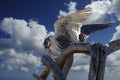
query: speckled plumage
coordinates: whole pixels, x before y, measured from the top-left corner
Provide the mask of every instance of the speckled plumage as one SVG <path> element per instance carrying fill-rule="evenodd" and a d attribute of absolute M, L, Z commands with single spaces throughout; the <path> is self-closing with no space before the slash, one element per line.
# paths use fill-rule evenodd
<path fill-rule="evenodd" d="M 58 38 L 59 36 L 63 36 L 70 40 L 72 42 L 70 43 L 79 42 L 79 34 L 81 33 L 80 28 L 82 27 L 82 23 L 89 18 L 89 17 L 91 13 L 91 8 L 86 8 L 82 10 L 74 13 L 63 18 L 57 20 L 54 25 L 55 31 L 55 37 Z"/>

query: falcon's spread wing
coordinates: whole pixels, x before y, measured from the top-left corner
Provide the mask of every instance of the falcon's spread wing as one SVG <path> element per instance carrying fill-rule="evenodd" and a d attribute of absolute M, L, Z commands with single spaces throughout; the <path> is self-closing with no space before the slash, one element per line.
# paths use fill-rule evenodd
<path fill-rule="evenodd" d="M 88 19 L 90 15 L 92 10 L 90 9 L 92 8 L 86 8 L 82 10 L 71 14 L 63 18 L 57 20 L 54 25 L 55 29 L 55 37 L 57 38 L 61 37 L 61 39 L 63 35 L 64 37 L 72 42 L 79 41 L 80 27 L 81 27 L 83 22 Z"/>
<path fill-rule="evenodd" d="M 111 22 L 107 23 L 101 24 L 91 24 L 83 25 L 81 28 L 81 34 L 79 36 L 79 41 L 81 42 L 85 42 L 88 37 L 88 35 L 96 31 L 101 30 L 105 28 L 110 27 L 110 25 L 113 23 Z"/>
<path fill-rule="evenodd" d="M 93 24 L 83 25 L 81 28 L 81 33 L 86 34 L 84 35 L 88 35 L 96 31 L 104 29 L 108 27 L 110 27 L 113 22 L 108 22 L 110 23 L 98 24 Z"/>

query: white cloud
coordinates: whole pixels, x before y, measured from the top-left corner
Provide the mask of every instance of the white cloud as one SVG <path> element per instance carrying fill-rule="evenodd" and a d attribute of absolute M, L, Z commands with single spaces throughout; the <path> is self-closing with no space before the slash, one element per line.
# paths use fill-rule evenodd
<path fill-rule="evenodd" d="M 120 58 L 119 60 L 120 55 L 120 53 L 119 55 L 120 50 L 117 51 L 108 56 L 107 61 L 107 65 L 105 66 L 110 67 L 119 67 L 120 69 Z"/>
<path fill-rule="evenodd" d="M 85 65 L 78 65 L 71 68 L 71 70 L 76 71 L 80 70 L 85 71 L 89 71 L 89 64 Z"/>
<path fill-rule="evenodd" d="M 44 40 L 47 35 L 47 32 L 45 26 L 43 25 L 38 24 L 36 21 L 31 21 L 27 22 L 24 20 L 15 19 L 11 18 L 4 18 L 1 23 L 1 29 L 7 33 L 10 34 L 11 38 L 9 39 L 2 40 L 1 38 L 0 42 L 1 42 L 3 43 L 0 43 L 1 44 L 5 44 L 7 42 L 11 43 L 10 47 L 11 46 L 15 48 L 17 48 L 17 50 L 21 50 L 20 49 L 28 51 L 26 50 L 34 50 L 40 53 L 41 50 L 39 49 L 43 48 L 42 44 Z"/>
<path fill-rule="evenodd" d="M 119 39 L 120 39 L 120 26 L 119 24 L 116 28 L 116 31 L 113 35 L 112 39 L 109 41 L 113 41 Z"/>
<path fill-rule="evenodd" d="M 117 51 L 108 56 L 106 62 L 106 68 L 105 75 L 105 79 L 110 80 L 116 80 L 120 79 L 120 75 L 119 77 L 120 71 L 119 72 L 120 68 L 120 56 L 119 52 L 120 54 L 120 50 Z"/>
<path fill-rule="evenodd" d="M 72 0 L 68 5 L 69 14 L 70 13 L 72 13 L 76 11 L 76 7 L 77 3 L 76 2 L 72 2 Z"/>
<path fill-rule="evenodd" d="M 68 15 L 77 11 L 76 7 L 77 3 L 72 1 L 68 4 L 67 3 L 68 11 L 68 12 L 61 10 L 59 12 L 58 18 L 61 18 Z"/>
<path fill-rule="evenodd" d="M 109 0 L 104 0 L 106 1 L 94 1 L 90 4 L 85 7 L 91 7 L 92 9 L 92 15 L 90 17 L 85 23 L 102 23 L 106 20 L 104 19 L 108 17 L 106 16 L 108 13 L 109 5 L 110 7 L 111 3 Z"/>
<path fill-rule="evenodd" d="M 8 70 L 12 70 L 16 68 L 17 68 L 23 71 L 25 70 L 25 72 L 30 70 L 29 69 L 29 68 L 32 69 L 40 67 L 41 63 L 40 60 L 41 62 L 40 57 L 34 56 L 33 54 L 21 53 L 16 52 L 14 49 L 8 49 L 0 52 L 3 58 L 4 56 L 8 58 L 7 59 L 2 65 L 2 68 L 7 68 Z"/>
<path fill-rule="evenodd" d="M 73 65 L 71 69 L 72 70 L 76 71 L 81 70 L 83 70 L 88 71 L 89 69 L 90 57 L 88 55 L 80 54 L 82 53 L 77 54 L 79 53 L 75 54 L 74 53 L 74 58 Z"/>
<path fill-rule="evenodd" d="M 119 7 L 120 3 L 120 0 L 112 0 L 112 3 L 110 7 L 111 9 L 111 13 L 115 13 L 116 16 L 119 21 L 120 19 L 120 11 Z"/>
<path fill-rule="evenodd" d="M 29 69 L 32 69 L 40 67 L 41 62 L 40 61 L 40 57 L 38 56 L 34 56 L 36 55 L 40 55 L 44 53 L 45 51 L 43 46 L 43 42 L 45 38 L 49 35 L 54 35 L 54 33 L 52 32 L 48 33 L 44 25 L 37 24 L 39 23 L 35 21 L 32 21 L 32 20 L 28 22 L 24 20 L 18 19 L 9 18 L 5 18 L 1 21 L 0 25 L 0 29 L 7 33 L 8 34 L 10 34 L 10 38 L 4 38 L 0 39 L 0 56 L 1 56 L 0 58 L 7 58 L 3 60 L 7 60 L 2 65 L 3 68 L 6 68 L 10 70 L 17 69 L 17 68 L 21 70 L 27 72 L 25 71 L 29 71 Z"/>
<path fill-rule="evenodd" d="M 30 70 L 26 67 L 23 67 L 22 65 L 21 69 L 22 71 L 27 72 Z"/>

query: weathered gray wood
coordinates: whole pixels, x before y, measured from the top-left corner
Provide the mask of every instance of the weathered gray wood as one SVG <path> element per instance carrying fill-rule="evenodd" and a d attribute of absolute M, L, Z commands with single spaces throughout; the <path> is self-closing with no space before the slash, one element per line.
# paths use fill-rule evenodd
<path fill-rule="evenodd" d="M 66 61 L 66 62 L 61 70 L 62 70 L 62 72 L 65 77 L 66 78 L 72 66 L 74 57 L 72 54 Z"/>
<path fill-rule="evenodd" d="M 105 65 L 107 53 L 106 52 L 105 46 L 103 46 L 99 44 L 93 44 L 95 45 L 91 45 L 90 54 L 91 52 L 91 59 L 90 64 L 89 75 L 88 80 L 104 80 L 104 79 Z"/>
<path fill-rule="evenodd" d="M 107 52 L 109 56 L 111 53 L 120 49 L 120 39 L 113 41 L 108 43 Z"/>
<path fill-rule="evenodd" d="M 43 55 L 42 58 L 41 58 L 43 63 L 50 67 L 54 74 L 57 80 L 65 80 L 65 78 L 61 70 L 55 62 L 47 55 Z"/>

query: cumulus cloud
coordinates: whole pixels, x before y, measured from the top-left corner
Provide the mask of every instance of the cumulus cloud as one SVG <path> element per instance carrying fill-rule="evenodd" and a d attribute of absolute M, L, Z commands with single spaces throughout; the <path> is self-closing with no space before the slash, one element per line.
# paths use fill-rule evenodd
<path fill-rule="evenodd" d="M 1 43 L 0 44 L 4 45 L 2 44 L 4 44 L 7 42 L 11 43 L 11 45 L 7 45 L 7 43 L 6 45 L 14 48 L 18 48 L 15 50 L 21 50 L 19 49 L 23 50 L 28 51 L 26 50 L 31 50 L 31 49 L 36 51 L 39 52 L 41 51 L 39 50 L 43 47 L 42 44 L 44 40 L 47 35 L 47 30 L 46 30 L 44 25 L 41 25 L 39 24 L 35 21 L 31 21 L 27 22 L 24 20 L 15 19 L 11 18 L 4 18 L 1 23 L 1 29 L 7 33 L 10 34 L 11 38 L 9 39 L 4 39 L 6 40 L 1 39 L 0 42 L 3 42 Z M 6 49 L 6 46 L 5 47 Z"/>
<path fill-rule="evenodd" d="M 76 7 L 77 3 L 72 1 L 68 4 L 66 4 L 68 8 L 68 12 L 61 10 L 59 12 L 58 18 L 61 18 L 68 15 L 77 11 Z"/>
<path fill-rule="evenodd" d="M 39 67 L 41 63 L 40 61 L 40 57 L 37 57 L 32 54 L 28 54 L 24 52 L 23 53 L 19 53 L 17 52 L 13 49 L 8 49 L 0 52 L 3 58 L 5 56 L 7 60 L 3 63 L 5 64 L 2 64 L 3 69 L 4 68 L 7 68 L 8 70 L 12 70 L 16 68 L 20 69 L 21 70 L 26 72 L 29 71 L 29 68 L 33 69 Z"/>
<path fill-rule="evenodd" d="M 106 61 L 106 65 L 105 78 L 105 79 L 109 80 L 107 79 L 112 80 L 116 80 L 120 79 L 119 75 L 120 73 L 119 69 L 120 71 L 120 56 L 119 52 L 120 54 L 120 50 L 117 51 L 108 56 Z"/>
<path fill-rule="evenodd" d="M 111 13 L 115 13 L 116 16 L 119 21 L 120 19 L 120 9 L 119 11 L 120 0 L 112 0 L 112 3 L 110 7 L 111 9 Z"/>
<path fill-rule="evenodd" d="M 116 31 L 113 35 L 112 39 L 109 41 L 113 41 L 119 39 L 120 39 L 120 26 L 119 24 L 116 28 Z"/>
<path fill-rule="evenodd" d="M 0 59 L 6 58 L 3 60 L 5 60 L 3 64 L 2 65 L 1 64 L 2 68 L 6 68 L 10 70 L 13 70 L 14 68 L 19 69 L 26 72 L 29 71 L 29 68 L 32 69 L 39 67 L 40 67 L 41 62 L 40 61 L 40 57 L 38 56 L 34 56 L 37 55 L 41 55 L 44 51 L 45 53 L 45 51 L 43 47 L 43 42 L 45 38 L 49 35 L 53 35 L 54 33 L 52 32 L 48 33 L 44 25 L 38 24 L 38 22 L 37 21 L 33 21 L 31 20 L 28 22 L 24 20 L 18 19 L 9 18 L 5 18 L 1 21 L 0 25 L 0 29 L 5 32 L 5 33 L 10 34 L 10 38 L 4 38 L 0 39 Z"/>
<path fill-rule="evenodd" d="M 85 23 L 102 23 L 106 20 L 104 19 L 107 18 L 107 14 L 110 12 L 107 10 L 111 9 L 109 7 L 111 6 L 111 2 L 109 0 L 106 0 L 102 1 L 94 1 L 90 4 L 85 6 L 87 7 L 91 7 L 92 9 L 92 13 L 90 17 Z"/>
<path fill-rule="evenodd" d="M 27 72 L 30 70 L 26 67 L 23 67 L 22 65 L 21 69 L 22 71 Z"/>
<path fill-rule="evenodd" d="M 88 55 L 80 54 L 82 53 L 78 54 L 74 54 L 74 59 L 73 64 L 71 70 L 78 71 L 79 70 L 83 70 L 88 71 L 89 69 L 90 57 Z"/>

